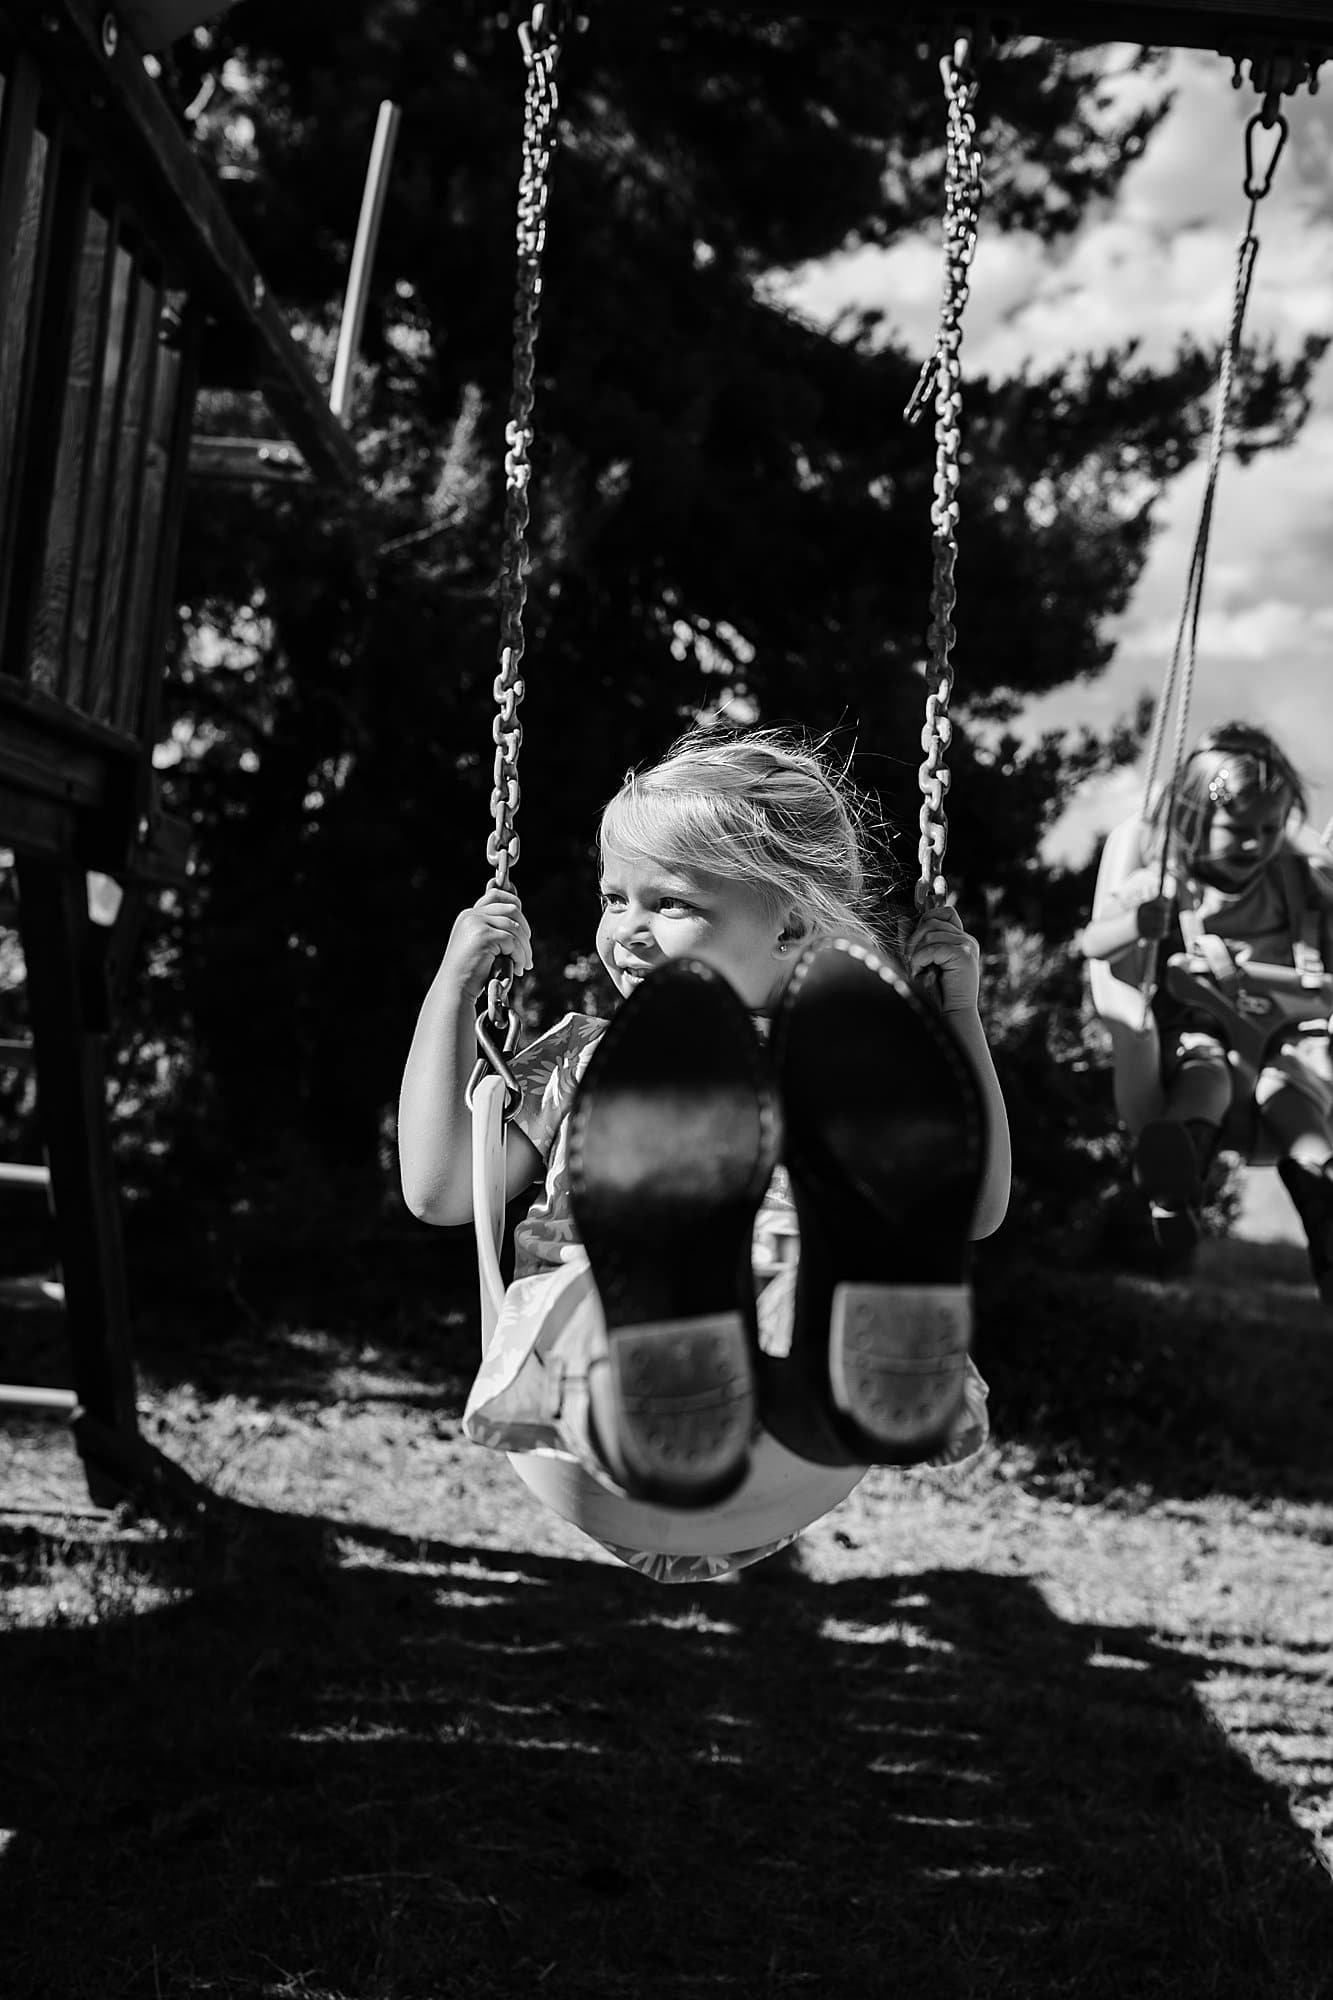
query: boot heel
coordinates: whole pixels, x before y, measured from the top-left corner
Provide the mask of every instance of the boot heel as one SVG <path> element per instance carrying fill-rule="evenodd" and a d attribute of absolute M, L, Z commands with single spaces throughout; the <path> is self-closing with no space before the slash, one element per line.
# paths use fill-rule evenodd
<path fill-rule="evenodd" d="M 744 1460 L 756 1417 L 750 1335 L 739 1311 L 692 1318 L 618 1327 L 610 1347 L 605 1393 L 593 1392 L 593 1419 L 599 1442 L 616 1476 L 629 1488 L 647 1494 L 709 1493 L 724 1489 L 733 1481 L 736 1464 Z"/>
<path fill-rule="evenodd" d="M 834 1405 L 876 1447 L 880 1462 L 890 1462 L 901 1452 L 904 1462 L 915 1462 L 936 1443 L 942 1443 L 961 1406 L 972 1327 L 972 1299 L 966 1285 L 880 1285 L 843 1282 L 834 1288 L 829 1329 L 829 1379 Z"/>

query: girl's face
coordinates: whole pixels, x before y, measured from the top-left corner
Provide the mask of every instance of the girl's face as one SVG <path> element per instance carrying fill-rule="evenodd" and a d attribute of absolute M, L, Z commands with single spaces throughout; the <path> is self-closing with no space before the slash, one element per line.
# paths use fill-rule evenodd
<path fill-rule="evenodd" d="M 765 1011 L 773 1005 L 789 977 L 798 950 L 784 938 L 782 920 L 769 914 L 760 898 L 745 886 L 696 868 L 631 860 L 604 848 L 600 882 L 602 911 L 597 933 L 597 950 L 621 998 L 637 988 L 645 974 L 668 960 L 693 956 L 724 975 L 751 1012 Z"/>
<path fill-rule="evenodd" d="M 1293 801 L 1286 793 L 1262 794 L 1256 792 L 1214 805 L 1196 865 L 1200 877 L 1213 886 L 1233 890 L 1244 886 L 1273 858 L 1280 846 Z"/>

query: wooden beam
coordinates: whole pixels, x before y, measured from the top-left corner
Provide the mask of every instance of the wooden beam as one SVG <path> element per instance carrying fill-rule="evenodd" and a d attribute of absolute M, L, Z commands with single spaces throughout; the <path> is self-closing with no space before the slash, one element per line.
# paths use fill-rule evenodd
<path fill-rule="evenodd" d="M 191 440 L 189 468 L 191 478 L 223 482 L 272 482 L 288 484 L 296 480 L 309 480 L 309 469 L 300 453 L 290 443 L 249 437 L 196 434 Z"/>
<path fill-rule="evenodd" d="M 101 1037 L 88 1030 L 85 994 L 90 925 L 84 873 L 24 855 L 18 857 L 20 924 L 34 1032 L 38 1111 L 50 1171 L 75 1394 L 95 1425 L 131 1440 L 137 1436 L 136 1383 L 131 1350 L 129 1304 L 107 1119 L 105 1067 Z"/>
<path fill-rule="evenodd" d="M 36 62 L 20 53 L 4 77 L 4 103 L 0 126 L 0 362 L 0 651 L 6 626 L 9 588 L 21 526 L 16 517 L 34 400 L 33 385 L 40 358 L 35 303 L 42 297 L 53 210 L 58 149 L 39 128 L 40 82 Z"/>
<path fill-rule="evenodd" d="M 6 678 L 0 678 L 0 787 L 24 791 L 68 809 L 96 812 L 108 799 L 108 749 L 114 750 L 122 760 L 133 760 L 138 746 L 124 738 L 105 743 L 111 732 L 85 726 L 85 719 L 34 690 L 25 700 L 24 692 Z M 8 846 L 17 844 L 0 823 L 0 837 Z"/>
<path fill-rule="evenodd" d="M 153 888 L 179 885 L 187 877 L 192 837 L 189 823 L 159 808 L 151 765 L 145 766 L 134 738 L 65 707 L 39 690 L 25 689 L 0 675 L 0 845 L 47 856 L 76 858 L 82 865 Z"/>
<path fill-rule="evenodd" d="M 356 448 L 333 416 L 264 279 L 157 88 L 144 70 L 141 53 L 128 35 L 103 34 L 108 11 L 100 0 L 0 0 L 0 23 L 35 54 L 50 89 L 65 103 L 94 147 L 99 164 L 113 170 L 118 191 L 139 209 L 141 218 L 182 272 L 204 309 L 249 329 L 255 354 L 256 385 L 318 475 L 346 486 L 360 477 Z"/>
<path fill-rule="evenodd" d="M 139 745 L 132 736 L 73 710 L 41 689 L 29 688 L 0 675 L 0 772 L 15 782 L 72 805 L 95 807 L 106 801 L 108 764 L 115 762 L 129 769 L 139 757 Z"/>
<path fill-rule="evenodd" d="M 199 25 L 228 11 L 232 0 L 121 0 L 116 10 L 140 49 L 151 52 L 166 46 Z"/>
<path fill-rule="evenodd" d="M 0 839 L 17 851 L 53 860 L 73 862 L 76 852 L 79 830 L 77 813 L 68 807 L 20 786 L 9 785 L 0 773 Z"/>
<path fill-rule="evenodd" d="M 202 318 L 191 301 L 182 314 L 178 353 L 180 374 L 174 413 L 164 443 L 163 515 L 157 536 L 156 589 L 149 606 L 143 671 L 145 678 L 137 714 L 128 718 L 140 743 L 151 747 L 158 739 L 168 634 L 174 614 L 174 581 L 177 571 L 197 383 Z M 150 757 L 141 760 L 133 809 L 137 825 L 150 810 L 156 797 L 155 776 Z"/>

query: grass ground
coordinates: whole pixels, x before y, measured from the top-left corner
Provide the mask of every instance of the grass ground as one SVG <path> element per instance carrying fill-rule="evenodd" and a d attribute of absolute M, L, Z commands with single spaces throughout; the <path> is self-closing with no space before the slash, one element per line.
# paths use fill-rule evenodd
<path fill-rule="evenodd" d="M 49 1424 L 8 1427 L 0 1515 L 0 1989 L 8 2000 L 434 2000 L 896 1995 L 943 2000 L 1332 2000 L 1333 1983 L 1333 1338 L 1295 1248 L 1213 1245 L 1194 1288 L 1102 1273 L 1033 1280 L 987 1302 L 979 1355 L 992 1383 L 997 1443 L 957 1490 L 876 1472 L 787 1558 L 724 1585 L 668 1590 L 643 1582 L 534 1504 L 504 1462 L 463 1443 L 457 1425 L 474 1339 L 459 1265 L 274 1316 L 239 1299 L 202 1319 L 149 1314 L 143 1345 L 145 1430 L 233 1505 L 224 1523 L 186 1535 L 91 1513 L 67 1437 Z M 37 1356 L 48 1335 L 39 1313 L 9 1316 L 9 1341 Z"/>

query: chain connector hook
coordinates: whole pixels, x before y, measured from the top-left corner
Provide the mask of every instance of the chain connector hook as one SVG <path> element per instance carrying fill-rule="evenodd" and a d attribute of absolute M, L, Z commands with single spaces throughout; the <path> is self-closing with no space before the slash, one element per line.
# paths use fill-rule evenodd
<path fill-rule="evenodd" d="M 1269 116 L 1269 107 L 1277 98 L 1276 92 L 1270 92 L 1261 110 L 1253 114 L 1247 123 L 1245 131 L 1245 177 L 1242 191 L 1252 203 L 1263 199 L 1271 189 L 1274 173 L 1288 136 L 1290 122 L 1279 108 Z M 1275 131 L 1276 137 L 1271 153 L 1261 176 L 1255 170 L 1255 138 L 1260 129 Z"/>
<path fill-rule="evenodd" d="M 498 1026 L 484 1010 L 477 1015 L 475 1026 L 476 1041 L 481 1052 L 465 1090 L 465 1101 L 470 1111 L 477 1086 L 487 1074 L 497 1075 L 505 1085 L 506 1097 L 504 1116 L 510 1119 L 522 1100 L 522 1092 L 509 1061 L 517 1047 L 521 1024 L 517 1014 L 511 1006 L 507 1011 L 507 1023 L 501 1040 Z"/>
<path fill-rule="evenodd" d="M 539 53 L 549 51 L 561 42 L 566 26 L 564 0 L 535 0 L 530 20 L 519 22 L 517 32 L 526 66 L 531 67 Z"/>

